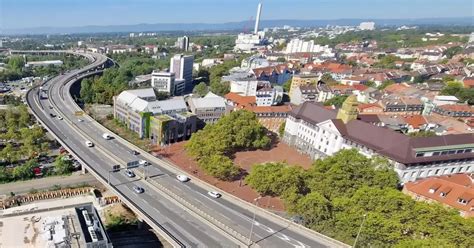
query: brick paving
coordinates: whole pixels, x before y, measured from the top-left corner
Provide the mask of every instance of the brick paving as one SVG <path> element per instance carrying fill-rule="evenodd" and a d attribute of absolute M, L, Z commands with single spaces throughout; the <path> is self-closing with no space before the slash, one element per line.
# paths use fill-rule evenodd
<path fill-rule="evenodd" d="M 188 156 L 184 150 L 185 141 L 174 144 L 170 146 L 164 147 L 155 146 L 152 150 L 152 154 L 161 156 L 169 160 L 187 172 L 213 185 L 246 201 L 251 202 L 260 195 L 242 180 L 238 180 L 231 182 L 222 181 L 207 175 L 198 167 L 196 162 L 192 158 Z M 311 164 L 311 159 L 307 156 L 300 154 L 295 150 L 285 144 L 280 142 L 275 144 L 270 150 L 262 150 L 238 152 L 235 154 L 234 163 L 247 171 L 255 164 L 266 162 L 280 162 L 285 161 L 293 165 L 298 165 L 304 168 L 309 168 Z M 259 200 L 259 206 L 274 211 L 284 211 L 284 206 L 283 201 L 279 198 L 266 196 Z"/>

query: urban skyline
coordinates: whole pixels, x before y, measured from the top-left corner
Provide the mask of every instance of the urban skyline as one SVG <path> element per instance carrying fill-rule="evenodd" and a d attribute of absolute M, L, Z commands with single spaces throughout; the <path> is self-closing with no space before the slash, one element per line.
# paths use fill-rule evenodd
<path fill-rule="evenodd" d="M 104 1 L 97 3 L 89 0 L 83 1 L 74 0 L 66 2 L 55 0 L 36 1 L 28 0 L 17 1 L 5 0 L 0 3 L 0 29 L 16 29 L 48 26 L 53 27 L 65 27 L 95 25 L 122 25 L 164 23 L 216 23 L 245 21 L 254 18 L 254 7 L 259 1 L 252 0 L 219 2 L 215 0 L 193 1 L 170 1 L 166 0 L 154 1 L 145 0 L 133 1 Z M 328 20 L 354 18 L 361 19 L 402 19 L 425 18 L 472 17 L 472 2 L 465 0 L 444 1 L 440 4 L 434 5 L 427 12 L 425 6 L 433 2 L 427 0 L 415 1 L 400 0 L 387 2 L 372 0 L 367 0 L 360 2 L 346 0 L 330 1 L 319 0 L 310 2 L 302 0 L 291 1 L 291 6 L 287 8 L 281 8 L 289 2 L 282 0 L 275 1 L 261 1 L 265 6 L 262 20 L 290 19 L 305 20 Z M 397 12 L 387 12 L 386 9 L 397 9 Z M 159 11 L 164 8 L 175 11 Z M 84 13 L 87 13 L 88 18 L 84 19 Z M 212 15 L 206 15 L 202 13 L 212 13 Z M 225 11 L 232 8 L 231 12 Z M 470 4 L 471 8 L 465 8 Z M 176 15 L 177 10 L 180 14 Z M 60 18 L 61 22 L 57 22 Z"/>

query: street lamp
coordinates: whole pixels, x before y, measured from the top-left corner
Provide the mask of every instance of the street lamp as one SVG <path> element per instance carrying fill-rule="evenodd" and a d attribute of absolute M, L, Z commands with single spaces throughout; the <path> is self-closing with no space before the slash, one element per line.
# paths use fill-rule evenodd
<path fill-rule="evenodd" d="M 250 238 L 252 238 L 254 223 L 255 223 L 256 211 L 258 207 L 258 201 L 263 197 L 261 196 L 260 196 L 256 198 L 255 197 L 254 201 L 256 205 L 255 209 L 254 210 L 252 222 L 250 231 L 248 243 L 248 247 L 250 247 L 252 243 L 252 239 Z"/>
<path fill-rule="evenodd" d="M 364 218 L 363 219 L 360 226 L 355 240 L 353 246 L 353 248 L 355 248 L 359 237 L 364 223 L 366 219 L 367 213 L 363 215 Z"/>

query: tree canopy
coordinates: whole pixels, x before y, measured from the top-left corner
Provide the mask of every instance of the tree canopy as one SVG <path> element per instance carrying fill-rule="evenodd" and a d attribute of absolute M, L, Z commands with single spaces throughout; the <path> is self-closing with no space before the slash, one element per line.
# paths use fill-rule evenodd
<path fill-rule="evenodd" d="M 353 243 L 359 228 L 364 220 L 357 246 L 360 247 L 429 247 L 439 241 L 439 245 L 450 244 L 445 247 L 473 247 L 474 241 L 470 237 L 474 230 L 474 219 L 463 219 L 458 212 L 444 207 L 438 204 L 431 204 L 415 201 L 398 190 L 398 177 L 388 161 L 379 157 L 369 158 L 362 155 L 356 150 L 344 150 L 323 159 L 316 160 L 310 169 L 304 170 L 296 166 L 291 166 L 285 163 L 267 163 L 253 166 L 245 180 L 253 188 L 263 195 L 279 196 L 283 199 L 288 212 L 293 215 L 300 216 L 305 226 L 349 244 Z"/>
<path fill-rule="evenodd" d="M 265 148 L 270 144 L 270 140 L 267 136 L 266 130 L 258 121 L 254 113 L 244 110 L 232 112 L 222 117 L 217 123 L 205 126 L 205 128 L 193 134 L 186 146 L 187 153 L 197 159 L 201 168 L 210 174 L 221 179 L 231 180 L 237 171 L 234 166 L 230 166 L 232 163 L 228 156 L 239 150 L 248 149 L 254 149 Z"/>

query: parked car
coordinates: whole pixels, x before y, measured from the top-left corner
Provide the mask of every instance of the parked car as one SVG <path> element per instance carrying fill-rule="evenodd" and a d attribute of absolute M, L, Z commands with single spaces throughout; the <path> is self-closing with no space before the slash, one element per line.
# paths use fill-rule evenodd
<path fill-rule="evenodd" d="M 141 187 L 137 186 L 133 186 L 133 190 L 138 194 L 140 194 L 144 192 L 144 189 Z"/>
<path fill-rule="evenodd" d="M 213 191 L 209 191 L 208 194 L 210 196 L 214 198 L 220 198 L 222 195 L 218 192 Z"/>
<path fill-rule="evenodd" d="M 180 175 L 182 174 L 176 176 L 176 177 L 179 181 L 184 182 L 186 182 L 190 180 L 189 177 L 185 176 L 187 175 Z"/>
<path fill-rule="evenodd" d="M 135 177 L 135 173 L 131 170 L 127 169 L 126 171 L 125 169 L 125 173 L 127 177 L 131 178 Z"/>

